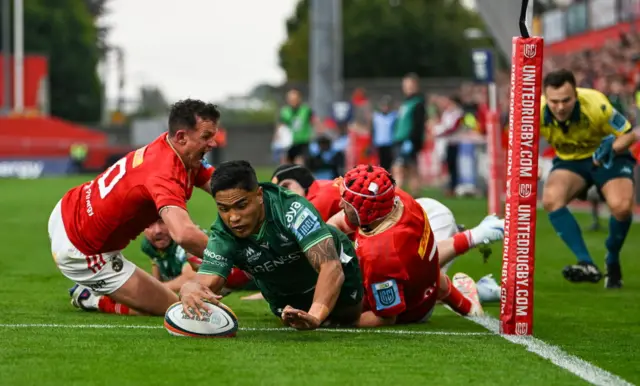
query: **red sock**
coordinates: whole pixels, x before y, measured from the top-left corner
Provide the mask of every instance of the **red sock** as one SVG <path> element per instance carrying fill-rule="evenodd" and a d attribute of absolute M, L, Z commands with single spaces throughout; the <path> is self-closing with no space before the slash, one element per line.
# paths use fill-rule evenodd
<path fill-rule="evenodd" d="M 98 310 L 105 313 L 109 313 L 123 315 L 129 315 L 130 309 L 126 306 L 122 304 L 116 302 L 108 296 L 101 296 L 98 302 Z"/>
<path fill-rule="evenodd" d="M 447 293 L 440 297 L 440 301 L 441 300 L 448 305 L 455 311 L 463 315 L 467 315 L 471 310 L 472 306 L 472 302 L 467 298 L 456 288 L 452 285 L 451 281 L 447 276 Z"/>
<path fill-rule="evenodd" d="M 225 286 L 230 289 L 239 289 L 241 288 L 251 281 L 251 277 L 243 270 L 237 268 L 233 268 L 230 274 L 228 275 Z"/>

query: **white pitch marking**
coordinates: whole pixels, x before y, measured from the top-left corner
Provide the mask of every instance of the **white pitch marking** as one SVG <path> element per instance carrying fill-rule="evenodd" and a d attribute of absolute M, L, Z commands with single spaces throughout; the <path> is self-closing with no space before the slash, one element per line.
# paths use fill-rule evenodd
<path fill-rule="evenodd" d="M 493 317 L 487 316 L 482 317 L 468 317 L 466 318 L 484 327 L 491 332 L 503 337 L 510 342 L 523 346 L 529 351 L 572 373 L 582 379 L 594 385 L 611 386 L 632 386 L 634 385 L 616 375 L 594 365 L 576 356 L 567 353 L 558 347 L 547 343 L 532 336 L 523 336 L 499 335 L 499 321 Z"/>
<path fill-rule="evenodd" d="M 323 332 L 367 334 L 386 334 L 409 335 L 431 335 L 454 336 L 487 336 L 493 334 L 486 332 L 465 332 L 443 331 L 422 331 L 386 329 L 319 329 L 315 331 Z M 57 328 L 78 329 L 163 329 L 163 326 L 141 325 L 95 324 L 4 324 L 0 324 L 0 328 L 10 329 L 25 328 L 46 328 L 53 329 Z M 238 329 L 241 331 L 264 332 L 292 332 L 296 330 L 290 328 L 261 328 L 247 327 Z"/>

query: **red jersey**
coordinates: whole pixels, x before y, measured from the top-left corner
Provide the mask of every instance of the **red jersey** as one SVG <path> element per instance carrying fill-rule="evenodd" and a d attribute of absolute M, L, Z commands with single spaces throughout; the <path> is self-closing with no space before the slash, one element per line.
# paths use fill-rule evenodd
<path fill-rule="evenodd" d="M 317 180 L 312 183 L 308 190 L 306 197 L 309 202 L 315 207 L 325 222 L 329 220 L 332 216 L 341 211 L 340 204 L 341 199 L 340 192 L 341 177 L 334 180 Z"/>
<path fill-rule="evenodd" d="M 366 234 L 359 229 L 356 238 L 356 253 L 359 259 L 365 289 L 364 310 L 371 311 L 378 316 L 383 317 L 397 316 L 396 323 L 407 323 L 416 322 L 424 318 L 434 306 L 437 299 L 437 288 L 440 273 L 436 243 L 425 212 L 419 204 L 410 195 L 399 189 L 395 189 L 401 203 L 391 213 L 373 232 Z"/>
<path fill-rule="evenodd" d="M 166 206 L 176 206 L 186 210 L 186 202 L 191 197 L 194 186 L 203 186 L 210 178 L 214 168 L 203 164 L 199 169 L 188 172 L 181 159 L 169 143 L 166 132 L 146 146 L 129 153 L 89 183 L 71 189 L 62 199 L 61 207 L 64 226 L 71 243 L 83 253 L 89 255 L 122 250 L 146 228 L 159 219 L 159 210 Z"/>

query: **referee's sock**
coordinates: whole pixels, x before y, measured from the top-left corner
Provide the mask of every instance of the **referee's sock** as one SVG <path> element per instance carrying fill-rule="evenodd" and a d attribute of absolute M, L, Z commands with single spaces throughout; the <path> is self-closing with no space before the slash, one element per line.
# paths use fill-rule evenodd
<path fill-rule="evenodd" d="M 632 216 L 622 221 L 618 220 L 613 216 L 611 216 L 609 222 L 609 234 L 605 244 L 608 251 L 606 258 L 606 265 L 619 264 L 619 254 L 630 228 L 632 221 Z"/>
<path fill-rule="evenodd" d="M 593 264 L 593 261 L 590 256 L 584 241 L 581 230 L 574 217 L 567 207 L 563 207 L 548 214 L 549 219 L 553 227 L 556 232 L 575 255 L 580 263 L 581 262 Z"/>

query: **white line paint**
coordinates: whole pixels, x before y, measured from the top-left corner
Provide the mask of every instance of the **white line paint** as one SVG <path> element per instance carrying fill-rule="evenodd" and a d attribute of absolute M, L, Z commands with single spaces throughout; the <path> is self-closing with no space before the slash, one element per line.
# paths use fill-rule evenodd
<path fill-rule="evenodd" d="M 532 336 L 522 336 L 500 335 L 507 340 L 513 343 L 523 346 L 529 351 L 572 373 L 582 379 L 594 385 L 611 386 L 632 386 L 634 385 L 625 380 L 578 357 L 568 354 L 558 347 L 547 343 Z M 499 334 L 499 321 L 493 317 L 487 316 L 482 317 L 468 317 L 468 319 L 484 327 L 495 334 Z"/>
<path fill-rule="evenodd" d="M 430 331 L 406 330 L 384 329 L 319 329 L 318 332 L 341 333 L 368 334 L 414 335 L 430 335 L 453 336 L 483 336 L 492 335 L 491 333 L 483 332 L 465 332 L 443 331 Z M 70 329 L 163 329 L 163 326 L 143 325 L 93 324 L 0 324 L 0 328 L 9 329 L 27 328 Z M 254 332 L 292 332 L 296 330 L 289 328 L 259 328 L 247 327 L 238 329 L 241 331 Z"/>

